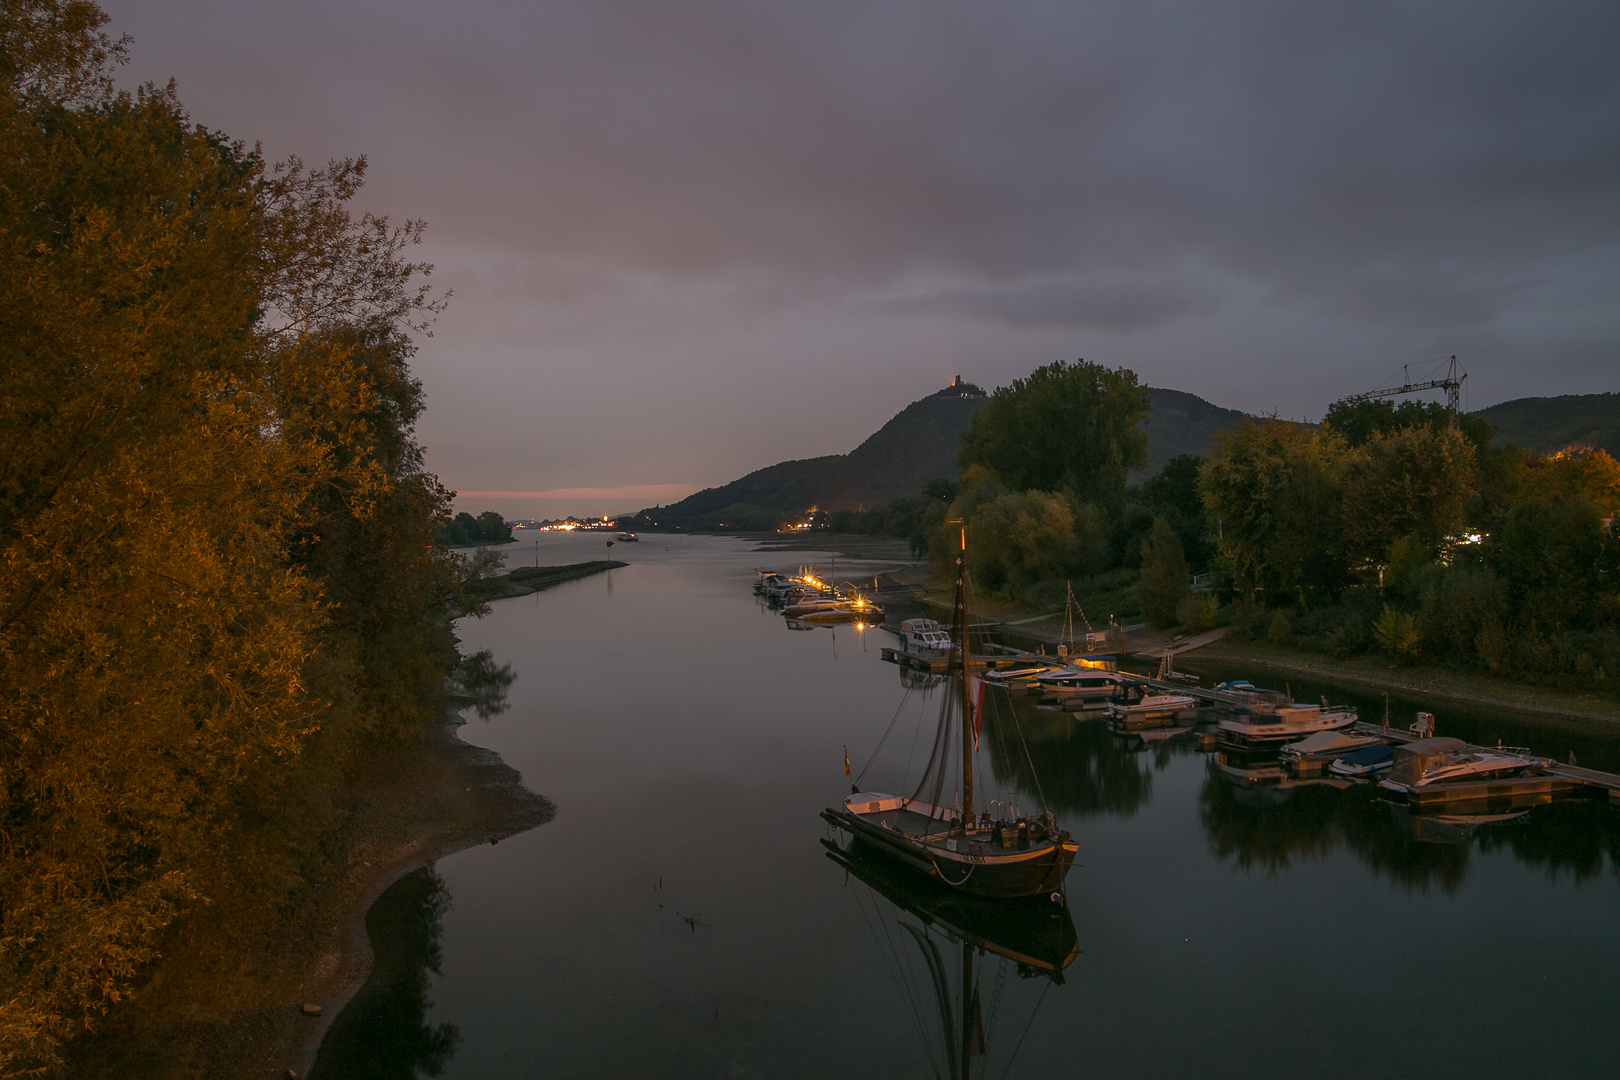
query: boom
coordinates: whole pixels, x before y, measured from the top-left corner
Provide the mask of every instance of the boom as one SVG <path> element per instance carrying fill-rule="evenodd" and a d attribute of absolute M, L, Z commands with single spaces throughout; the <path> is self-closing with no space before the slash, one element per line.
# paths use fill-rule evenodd
<path fill-rule="evenodd" d="M 1447 395 L 1447 406 L 1453 428 L 1457 427 L 1457 419 L 1460 409 L 1460 397 L 1462 385 L 1467 376 L 1463 373 L 1459 374 L 1457 356 L 1450 356 L 1446 377 L 1415 382 L 1410 379 L 1409 365 L 1403 365 L 1403 382 L 1401 386 L 1370 391 L 1348 396 L 1340 400 L 1346 403 L 1385 398 L 1431 389 L 1444 389 Z"/>

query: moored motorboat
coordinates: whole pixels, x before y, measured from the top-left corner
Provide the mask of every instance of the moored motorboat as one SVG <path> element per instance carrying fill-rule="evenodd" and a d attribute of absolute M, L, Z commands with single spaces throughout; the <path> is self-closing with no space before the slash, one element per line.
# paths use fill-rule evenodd
<path fill-rule="evenodd" d="M 1191 715 L 1198 706 L 1197 699 L 1187 695 L 1142 692 L 1141 685 L 1137 684 L 1104 704 L 1104 716 L 1113 726 L 1125 728 L 1168 724 Z"/>
<path fill-rule="evenodd" d="M 1434 737 L 1415 741 L 1394 748 L 1392 764 L 1379 786 L 1387 790 L 1403 793 L 1522 775 L 1535 775 L 1542 769 L 1557 764 L 1550 759 L 1534 755 L 1527 748 L 1505 747 L 1489 748 L 1473 747 L 1455 738 Z"/>
<path fill-rule="evenodd" d="M 1233 748 L 1243 750 L 1274 748 L 1319 732 L 1340 730 L 1353 724 L 1358 717 L 1354 706 L 1333 706 L 1285 702 L 1273 691 L 1243 690 L 1244 704 L 1225 706 L 1218 724 L 1218 735 L 1222 743 Z"/>
<path fill-rule="evenodd" d="M 1280 756 L 1285 762 L 1297 765 L 1308 763 L 1326 763 L 1354 751 L 1381 744 L 1379 737 L 1359 735 L 1342 729 L 1317 732 L 1299 741 L 1284 745 L 1280 751 Z"/>
<path fill-rule="evenodd" d="M 898 651 L 906 655 L 922 659 L 947 659 L 954 653 L 954 645 L 950 633 L 936 620 L 929 618 L 912 618 L 900 623 Z"/>
<path fill-rule="evenodd" d="M 1012 666 L 995 668 L 984 671 L 979 677 L 988 684 L 1006 689 L 1024 689 L 1034 687 L 1038 676 L 1053 669 L 1053 665 L 1034 661 L 1013 661 Z"/>
<path fill-rule="evenodd" d="M 1124 692 L 1129 687 L 1142 685 L 1142 681 L 1133 676 L 1099 668 L 1072 666 L 1043 672 L 1035 676 L 1035 685 L 1043 695 L 1081 701 L 1088 707 L 1101 708 L 1113 697 Z"/>
<path fill-rule="evenodd" d="M 1393 760 L 1394 747 L 1379 743 L 1360 749 L 1351 751 L 1334 759 L 1329 766 L 1329 771 L 1336 775 L 1348 777 L 1366 777 L 1389 768 Z"/>
<path fill-rule="evenodd" d="M 836 605 L 825 606 L 798 616 L 804 622 L 827 625 L 843 623 L 874 624 L 883 617 L 883 609 L 858 596 Z"/>

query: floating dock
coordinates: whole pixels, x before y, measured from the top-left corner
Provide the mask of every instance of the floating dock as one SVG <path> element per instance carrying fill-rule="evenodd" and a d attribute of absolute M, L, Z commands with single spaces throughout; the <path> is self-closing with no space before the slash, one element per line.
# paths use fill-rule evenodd
<path fill-rule="evenodd" d="M 1410 806 L 1430 808 L 1460 804 L 1498 806 L 1526 806 L 1572 798 L 1603 799 L 1620 806 L 1620 775 L 1568 764 L 1556 763 L 1537 767 L 1535 775 L 1485 780 L 1414 790 L 1406 796 Z M 1066 657 L 1043 655 L 992 643 L 987 654 L 970 656 L 970 670 L 997 670 L 1034 663 L 1058 667 L 1068 662 Z M 1144 676 L 1136 676 L 1154 691 L 1191 696 L 1207 707 L 1238 706 L 1249 703 L 1249 695 Z M 934 658 L 916 657 L 896 648 L 882 648 L 882 658 L 903 667 L 934 674 L 948 674 L 959 661 L 950 657 Z M 1359 734 L 1376 736 L 1394 745 L 1413 741 L 1421 736 L 1405 729 L 1359 720 L 1350 727 Z M 1057 698 L 1064 712 L 1100 711 L 1103 703 L 1074 698 Z M 1493 748 L 1469 745 L 1468 751 L 1485 751 Z"/>

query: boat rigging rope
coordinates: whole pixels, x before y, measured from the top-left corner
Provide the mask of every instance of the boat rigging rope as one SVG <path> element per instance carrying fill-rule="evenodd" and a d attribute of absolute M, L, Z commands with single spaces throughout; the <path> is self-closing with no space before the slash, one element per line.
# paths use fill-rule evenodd
<path fill-rule="evenodd" d="M 1029 1020 L 1014 1049 L 1002 1074 L 1001 1080 L 1005 1080 L 1010 1073 L 1014 1062 L 1025 1038 L 1033 1024 L 1035 1018 L 1044 1002 L 1044 998 L 1052 985 L 1052 981 L 1048 980 L 1047 984 L 1043 989 L 1040 997 L 1037 1002 L 1035 1009 L 1031 1012 Z"/>
<path fill-rule="evenodd" d="M 911 696 L 912 688 L 907 688 L 890 722 L 878 744 L 863 767 L 854 779 L 854 784 L 858 785 L 875 760 L 894 727 Z"/>
<path fill-rule="evenodd" d="M 853 891 L 864 922 L 879 950 L 879 954 L 900 992 L 918 1036 L 928 1057 L 931 1071 L 937 1079 L 942 1075 L 934 1063 L 932 1045 L 928 1037 L 918 993 L 907 973 L 907 968 L 901 957 L 900 947 L 890 932 L 889 923 L 878 910 L 876 894 L 872 894 L 872 911 L 869 916 L 859 889 Z M 883 926 L 883 934 L 880 938 L 873 923 Z"/>
<path fill-rule="evenodd" d="M 925 690 L 923 698 L 918 710 L 917 722 L 914 732 L 913 741 L 906 760 L 906 767 L 903 773 L 901 783 L 897 790 L 902 791 L 906 790 L 909 780 L 909 770 L 915 759 L 916 750 L 925 713 L 927 694 Z"/>
<path fill-rule="evenodd" d="M 1030 775 L 1037 789 L 1037 793 L 1041 799 L 1044 812 L 1050 815 L 1050 808 L 1047 802 L 1026 741 L 1022 733 L 1021 726 L 1017 718 L 1016 709 L 1012 712 L 1015 730 L 1017 734 L 1030 770 Z"/>

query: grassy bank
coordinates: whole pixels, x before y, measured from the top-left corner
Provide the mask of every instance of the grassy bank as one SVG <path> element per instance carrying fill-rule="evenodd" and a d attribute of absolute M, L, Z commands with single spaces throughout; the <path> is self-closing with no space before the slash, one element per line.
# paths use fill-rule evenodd
<path fill-rule="evenodd" d="M 162 957 L 127 1000 L 115 1005 L 96 1031 L 70 1045 L 56 1076 L 78 1080 L 282 1076 L 307 1074 L 325 1029 L 363 980 L 372 962 L 363 924 L 366 911 L 387 886 L 412 869 L 469 846 L 505 838 L 550 820 L 553 805 L 523 787 L 517 773 L 490 753 L 465 743 L 455 734 L 461 720 L 449 713 L 419 746 L 378 752 L 357 767 L 336 795 L 329 825 L 314 841 L 296 880 L 267 881 L 257 872 L 253 851 L 235 850 L 200 904 L 173 930 Z M 321 1017 L 306 1017 L 299 1009 L 305 1003 L 322 1005 Z"/>

